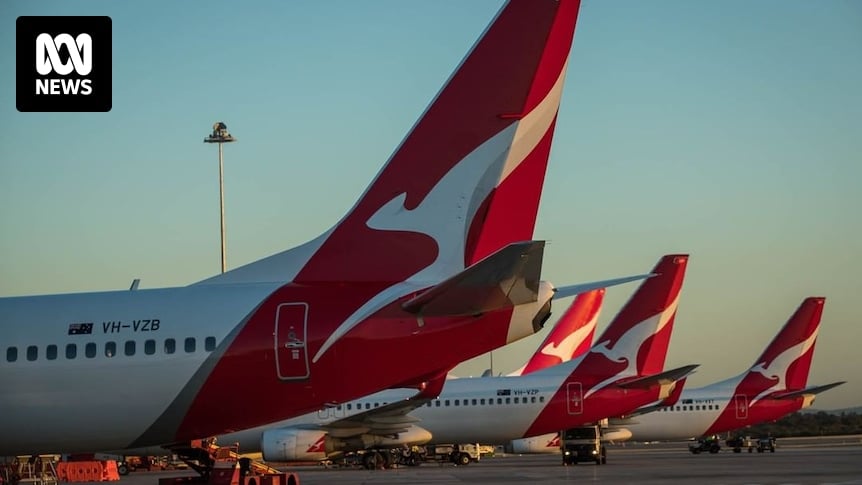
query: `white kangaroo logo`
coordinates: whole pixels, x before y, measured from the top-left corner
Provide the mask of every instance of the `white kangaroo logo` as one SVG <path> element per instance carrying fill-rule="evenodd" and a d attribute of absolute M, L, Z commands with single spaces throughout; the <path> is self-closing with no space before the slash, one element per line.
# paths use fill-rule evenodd
<path fill-rule="evenodd" d="M 311 361 L 316 362 L 337 340 L 366 318 L 395 299 L 437 283 L 464 269 L 465 236 L 479 206 L 488 196 L 535 148 L 550 128 L 558 109 L 565 71 L 563 70 L 555 84 L 543 100 L 526 116 L 518 122 L 512 124 L 483 143 L 457 163 L 448 173 L 443 176 L 417 207 L 411 210 L 404 207 L 407 193 L 396 195 L 376 211 L 365 224 L 370 228 L 383 231 L 405 231 L 425 234 L 433 238 L 439 247 L 435 261 L 410 277 L 385 289 L 370 299 L 346 319 L 326 340 Z"/>
<path fill-rule="evenodd" d="M 586 339 L 586 336 L 590 334 L 594 329 L 596 325 L 596 317 L 584 326 L 569 334 L 558 344 L 551 342 L 541 349 L 541 353 L 549 356 L 558 358 L 561 361 L 565 361 L 571 358 L 575 348 Z"/>
<path fill-rule="evenodd" d="M 774 391 L 786 389 L 786 374 L 792 363 L 806 353 L 814 344 L 819 331 L 819 325 L 807 339 L 787 349 L 777 356 L 770 363 L 761 362 L 749 369 L 751 373 L 757 373 L 770 380 L 777 379 L 776 383 L 756 396 L 750 401 L 751 405 L 760 400 L 766 395 Z"/>
<path fill-rule="evenodd" d="M 626 368 L 607 378 L 594 386 L 585 394 L 585 398 L 591 395 L 621 378 L 637 375 L 636 363 L 638 350 L 648 338 L 657 333 L 667 324 L 676 312 L 679 296 L 678 294 L 673 302 L 663 311 L 633 326 L 628 330 L 615 342 L 607 340 L 593 346 L 589 352 L 601 354 L 611 361 L 617 363 L 626 363 Z"/>

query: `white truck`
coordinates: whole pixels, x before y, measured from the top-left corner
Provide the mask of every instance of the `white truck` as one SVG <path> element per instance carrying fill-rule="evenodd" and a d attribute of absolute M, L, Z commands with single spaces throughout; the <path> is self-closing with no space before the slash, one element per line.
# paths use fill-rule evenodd
<path fill-rule="evenodd" d="M 602 427 L 599 425 L 584 426 L 566 429 L 561 431 L 560 440 L 560 446 L 564 465 L 572 465 L 582 461 L 591 461 L 598 465 L 606 464 L 606 450 L 602 443 Z"/>

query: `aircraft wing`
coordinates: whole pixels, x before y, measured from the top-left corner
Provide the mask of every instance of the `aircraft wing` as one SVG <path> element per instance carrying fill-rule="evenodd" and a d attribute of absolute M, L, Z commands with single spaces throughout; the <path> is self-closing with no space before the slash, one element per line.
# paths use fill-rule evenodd
<path fill-rule="evenodd" d="M 537 301 L 545 241 L 525 241 L 511 244 L 490 255 L 402 304 L 405 311 L 426 316 L 452 316 L 480 314 L 489 311 Z"/>
<path fill-rule="evenodd" d="M 415 395 L 405 399 L 384 405 L 321 425 L 315 428 L 325 430 L 332 436 L 339 438 L 347 438 L 361 434 L 382 435 L 391 435 L 408 431 L 411 425 L 421 420 L 408 414 L 439 396 L 445 382 L 445 373 L 438 378 L 427 381 L 427 385 Z"/>
<path fill-rule="evenodd" d="M 683 379 L 699 366 L 699 364 L 693 364 L 662 372 L 657 374 L 629 379 L 622 380 L 616 383 L 617 386 L 623 388 L 647 388 L 656 385 L 667 385 Z"/>
<path fill-rule="evenodd" d="M 845 383 L 847 381 L 841 381 L 825 385 L 809 387 L 804 389 L 792 391 L 784 391 L 773 393 L 769 398 L 780 399 L 789 399 L 799 397 L 808 394 L 818 394 L 836 387 Z"/>

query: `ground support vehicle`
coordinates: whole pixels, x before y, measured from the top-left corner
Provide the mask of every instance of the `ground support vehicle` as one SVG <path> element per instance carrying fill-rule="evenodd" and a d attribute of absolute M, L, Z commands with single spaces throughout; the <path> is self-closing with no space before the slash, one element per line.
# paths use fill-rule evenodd
<path fill-rule="evenodd" d="M 775 446 L 776 440 L 772 437 L 765 437 L 759 439 L 757 443 L 757 449 L 758 453 L 761 453 L 767 451 L 775 453 Z"/>
<path fill-rule="evenodd" d="M 728 438 L 726 441 L 726 445 L 730 448 L 732 448 L 734 453 L 740 453 L 743 449 L 747 449 L 749 453 L 753 452 L 756 445 L 754 441 L 748 436 L 738 436 L 734 438 Z"/>
<path fill-rule="evenodd" d="M 598 425 L 592 425 L 566 429 L 561 432 L 560 446 L 562 455 L 563 465 L 571 465 L 576 464 L 581 461 L 593 461 L 596 465 L 606 464 L 607 460 L 606 455 L 606 450 L 602 443 L 602 428 Z"/>
<path fill-rule="evenodd" d="M 689 451 L 694 454 L 699 454 L 702 452 L 708 452 L 714 454 L 719 452 L 721 448 L 717 437 L 705 437 L 689 444 Z"/>

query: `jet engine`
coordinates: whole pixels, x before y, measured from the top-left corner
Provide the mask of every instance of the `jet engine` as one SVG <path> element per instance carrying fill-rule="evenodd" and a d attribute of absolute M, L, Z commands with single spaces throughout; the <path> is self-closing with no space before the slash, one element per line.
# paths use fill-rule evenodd
<path fill-rule="evenodd" d="M 288 428 L 268 430 L 261 435 L 261 449 L 264 461 L 320 461 L 326 459 L 328 455 L 334 451 L 332 447 L 331 439 L 325 431 L 319 430 L 309 430 Z"/>
<path fill-rule="evenodd" d="M 550 433 L 548 434 L 513 440 L 505 447 L 507 452 L 519 454 L 533 454 L 560 453 L 560 448 L 559 433 Z"/>

